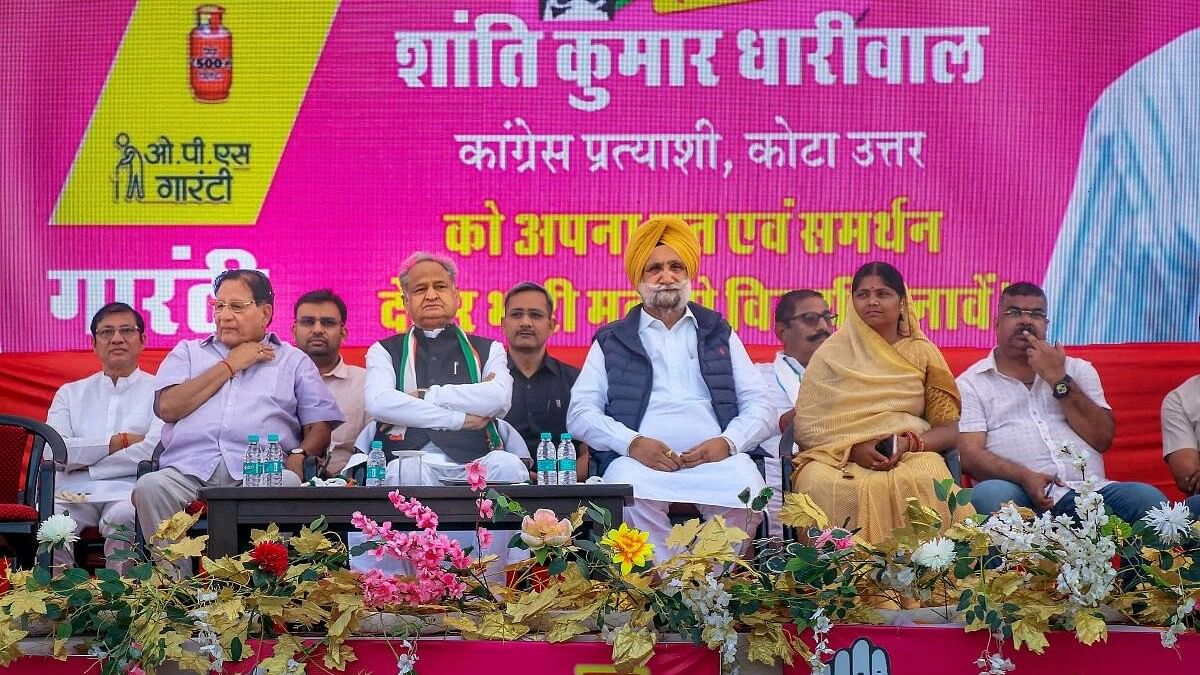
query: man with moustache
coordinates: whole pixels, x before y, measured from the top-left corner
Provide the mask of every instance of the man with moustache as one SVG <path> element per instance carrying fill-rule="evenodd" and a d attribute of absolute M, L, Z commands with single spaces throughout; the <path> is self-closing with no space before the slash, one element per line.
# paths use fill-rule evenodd
<path fill-rule="evenodd" d="M 457 271 L 450 259 L 419 251 L 402 263 L 399 276 L 405 308 L 412 325 L 408 332 L 374 343 L 367 352 L 366 407 L 368 415 L 376 421 L 374 439 L 382 442 L 388 458 L 396 451 L 423 451 L 421 475 L 399 475 L 401 484 L 435 485 L 467 479 L 466 464 L 479 459 L 491 480 L 517 482 L 528 480 L 528 467 L 519 455 L 507 451 L 502 418 L 510 407 L 513 381 L 502 344 L 464 331 L 454 322 L 462 300 L 456 286 Z"/>
<path fill-rule="evenodd" d="M 779 450 L 782 433 L 791 423 L 795 413 L 795 403 L 803 373 L 815 351 L 832 333 L 837 316 L 831 312 L 823 296 L 813 289 L 792 290 L 780 297 L 775 309 L 774 333 L 784 349 L 777 352 L 772 363 L 756 364 L 778 415 L 778 431 L 761 444 L 765 452 L 766 481 L 775 491 L 767 507 L 768 531 L 773 536 L 782 536 L 782 525 L 776 517 L 782 505 L 781 474 L 784 463 L 790 467 L 791 456 L 779 457 Z"/>
<path fill-rule="evenodd" d="M 505 312 L 502 324 L 508 347 L 508 368 L 514 379 L 512 404 L 504 419 L 521 435 L 531 456 L 535 455 L 541 432 L 551 432 L 556 442 L 566 430 L 566 415 L 570 400 L 570 390 L 579 376 L 579 370 L 548 355 L 546 346 L 549 337 L 557 328 L 552 297 L 545 287 L 532 282 L 522 282 L 506 292 L 504 303 Z M 586 446 L 576 443 L 578 480 L 582 482 L 587 479 L 588 459 Z"/>
<path fill-rule="evenodd" d="M 266 274 L 250 269 L 231 269 L 220 274 L 214 282 L 215 299 L 210 303 L 217 332 L 202 340 L 182 340 L 164 359 L 156 376 L 154 409 L 165 422 L 158 470 L 138 478 L 133 497 L 143 535 L 152 537 L 161 522 L 197 498 L 200 487 L 223 487 L 240 485 L 248 435 L 258 435 L 264 443 L 268 434 L 278 434 L 285 454 L 284 486 L 299 486 L 305 455 L 322 456 L 327 451 L 332 430 L 344 420 L 312 360 L 304 352 L 280 340 L 268 327 L 273 317 L 274 293 Z"/>
<path fill-rule="evenodd" d="M 766 485 L 747 452 L 757 447 L 776 427 L 776 413 L 740 339 L 720 315 L 690 301 L 691 282 L 698 272 L 700 242 L 691 227 L 679 217 L 654 217 L 637 227 L 625 250 L 625 272 L 644 301 L 623 318 L 598 330 L 573 391 L 566 425 L 573 436 L 590 446 L 606 482 L 632 484 L 635 498 L 624 514 L 628 523 L 648 531 L 658 563 L 670 557 L 665 541 L 671 529 L 667 511 L 671 502 L 694 503 L 704 517 L 723 516 L 729 524 L 752 532 L 756 523 L 737 495 L 747 488 L 755 495 Z"/>
<path fill-rule="evenodd" d="M 1130 523 L 1143 517 L 1147 510 L 1166 501 L 1164 494 L 1152 485 L 1136 482 L 1116 482 L 1105 479 L 1102 455 L 1111 445 L 1116 428 L 1095 367 L 1082 359 L 1067 357 L 1062 347 L 1045 342 L 1048 319 L 1045 293 L 1035 284 L 1022 282 L 1007 287 L 1001 294 L 996 329 L 998 344 L 989 355 L 966 370 L 956 381 L 963 397 L 958 442 L 964 470 L 976 480 L 971 503 L 980 513 L 994 513 L 1006 502 L 1051 513 L 1074 515 L 1077 488 L 1084 479 L 1097 478 L 1096 487 L 1117 516 Z M 1069 444 L 1088 458 L 1082 471 L 1072 463 L 1072 455 L 1062 449 Z"/>
<path fill-rule="evenodd" d="M 47 415 L 47 423 L 61 435 L 67 447 L 67 464 L 59 469 L 55 480 L 56 492 L 55 513 L 68 513 L 77 523 L 76 535 L 86 527 L 97 527 L 105 539 L 104 550 L 107 568 L 121 570 L 124 564 L 113 560 L 112 554 L 127 543 L 114 538 L 121 526 L 132 532 L 136 513 L 130 498 L 140 461 L 150 458 L 161 433 L 162 421 L 153 414 L 154 377 L 138 368 L 138 359 L 144 348 L 144 318 L 128 304 L 116 302 L 103 306 L 91 320 L 92 348 L 102 364 L 102 370 L 86 378 L 65 384 L 56 393 Z M 72 550 L 68 547 L 55 550 L 54 564 L 64 566 L 73 564 Z"/>
<path fill-rule="evenodd" d="M 355 440 L 368 422 L 364 404 L 366 370 L 362 367 L 346 364 L 340 353 L 340 347 L 347 334 L 346 320 L 347 312 L 345 302 L 328 288 L 305 293 L 294 304 L 293 334 L 296 345 L 312 359 L 345 419 L 332 433 L 331 445 L 322 472 L 327 476 L 338 476 L 355 451 Z"/>

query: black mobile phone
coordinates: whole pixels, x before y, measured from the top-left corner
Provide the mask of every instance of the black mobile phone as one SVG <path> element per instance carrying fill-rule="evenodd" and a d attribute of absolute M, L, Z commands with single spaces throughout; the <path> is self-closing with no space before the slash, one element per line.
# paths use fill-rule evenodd
<path fill-rule="evenodd" d="M 896 437 L 894 435 L 883 439 L 876 444 L 875 448 L 882 456 L 890 458 L 893 454 Z"/>

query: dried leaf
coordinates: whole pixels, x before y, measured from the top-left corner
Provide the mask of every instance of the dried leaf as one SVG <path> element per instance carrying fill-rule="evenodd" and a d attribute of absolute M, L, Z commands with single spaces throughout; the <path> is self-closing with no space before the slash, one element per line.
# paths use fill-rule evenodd
<path fill-rule="evenodd" d="M 265 530 L 251 529 L 251 541 L 253 545 L 257 545 L 265 541 L 280 541 L 280 531 L 278 527 L 275 523 L 270 523 Z"/>
<path fill-rule="evenodd" d="M 20 590 L 13 590 L 4 595 L 0 600 L 0 607 L 8 606 L 10 616 L 19 617 L 31 614 L 44 615 L 48 610 L 42 597 L 29 591 L 22 587 Z"/>
<path fill-rule="evenodd" d="M 165 550 L 165 557 L 169 560 L 176 560 L 200 556 L 203 552 L 209 535 L 204 535 L 197 537 L 186 537 L 169 546 Z"/>
<path fill-rule="evenodd" d="M 513 622 L 525 622 L 531 617 L 550 607 L 559 596 L 558 586 L 552 586 L 540 592 L 532 592 L 526 595 L 519 601 L 508 605 L 506 612 Z"/>
<path fill-rule="evenodd" d="M 805 493 L 788 492 L 784 496 L 784 503 L 779 513 L 780 521 L 785 525 L 803 529 L 814 527 L 825 529 L 829 527 L 829 520 L 824 511 Z"/>
<path fill-rule="evenodd" d="M 627 675 L 632 673 L 638 668 L 646 665 L 654 653 L 655 635 L 649 630 L 634 627 L 631 623 L 627 623 L 616 630 L 613 645 L 612 659 L 616 672 Z"/>
<path fill-rule="evenodd" d="M 694 556 L 705 559 L 728 559 L 732 557 L 737 557 L 735 546 L 748 538 L 747 534 L 739 528 L 727 525 L 723 517 L 717 516 L 707 521 L 701 526 L 691 550 Z"/>
<path fill-rule="evenodd" d="M 560 620 L 554 622 L 546 637 L 548 642 L 554 643 L 567 641 L 581 634 L 588 632 L 588 628 L 583 624 L 576 621 Z"/>
<path fill-rule="evenodd" d="M 201 560 L 201 566 L 209 576 L 220 579 L 232 580 L 242 584 L 248 583 L 251 574 L 237 558 L 225 557 L 214 560 L 204 556 Z"/>
<path fill-rule="evenodd" d="M 314 532 L 307 527 L 303 527 L 299 535 L 292 537 L 289 542 L 292 547 L 301 555 L 309 555 L 316 552 L 332 550 L 334 546 L 333 542 L 320 533 Z"/>
<path fill-rule="evenodd" d="M 1015 648 L 1019 649 L 1024 642 L 1030 650 L 1041 655 L 1049 643 L 1044 634 L 1048 627 L 1044 624 L 1030 618 L 1023 618 L 1012 624 L 1013 642 Z"/>
<path fill-rule="evenodd" d="M 1099 640 L 1107 641 L 1107 626 L 1102 618 L 1094 614 L 1082 611 L 1078 611 L 1075 615 L 1074 622 L 1074 627 L 1078 640 L 1085 645 L 1091 645 Z"/>
<path fill-rule="evenodd" d="M 323 662 L 326 668 L 338 671 L 343 671 L 348 663 L 358 660 L 351 646 L 344 644 L 339 644 L 335 647 L 331 645 L 326 652 Z"/>
<path fill-rule="evenodd" d="M 692 543 L 700 529 L 701 523 L 700 519 L 690 519 L 684 523 L 673 527 L 666 541 L 666 546 L 671 547 L 686 548 Z"/>
<path fill-rule="evenodd" d="M 775 665 L 777 659 L 781 659 L 789 665 L 793 662 L 790 644 L 784 635 L 781 624 L 764 622 L 754 626 L 748 637 L 749 653 L 749 661 L 771 666 Z"/>
<path fill-rule="evenodd" d="M 273 596 L 261 596 L 254 599 L 254 602 L 257 608 L 263 615 L 277 619 L 281 618 L 285 606 L 291 599 L 287 597 Z"/>
<path fill-rule="evenodd" d="M 507 621 L 504 615 L 499 612 L 490 612 L 484 615 L 479 630 L 479 635 L 485 639 L 500 640 L 516 640 L 529 632 L 529 627 L 521 623 Z"/>
<path fill-rule="evenodd" d="M 464 615 L 459 614 L 457 615 L 448 615 L 444 617 L 443 622 L 444 626 L 448 629 L 458 630 L 463 636 L 468 638 L 478 636 L 479 634 L 479 626 L 470 618 Z"/>
<path fill-rule="evenodd" d="M 157 542 L 174 542 L 185 536 L 187 532 L 200 519 L 200 514 L 190 514 L 181 511 L 176 513 L 166 520 L 162 521 L 154 535 L 153 540 Z"/>

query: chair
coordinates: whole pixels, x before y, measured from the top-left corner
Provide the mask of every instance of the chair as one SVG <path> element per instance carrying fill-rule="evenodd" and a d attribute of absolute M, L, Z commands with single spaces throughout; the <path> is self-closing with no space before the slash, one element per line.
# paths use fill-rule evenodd
<path fill-rule="evenodd" d="M 36 556 L 36 534 L 39 527 L 54 511 L 55 463 L 67 464 L 67 451 L 64 441 L 54 429 L 43 423 L 31 419 L 9 415 L 0 415 L 0 466 L 7 466 L 0 473 L 0 533 L 10 545 L 22 567 L 31 569 L 35 562 L 46 567 L 50 567 L 51 559 L 49 552 Z M 43 459 L 46 446 L 50 447 L 53 460 Z"/>

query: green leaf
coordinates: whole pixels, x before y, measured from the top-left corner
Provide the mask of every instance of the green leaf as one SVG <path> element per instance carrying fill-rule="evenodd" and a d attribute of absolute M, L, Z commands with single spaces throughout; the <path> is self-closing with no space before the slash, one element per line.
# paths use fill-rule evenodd
<path fill-rule="evenodd" d="M 68 606 L 73 607 L 83 607 L 89 605 L 93 599 L 92 594 L 85 590 L 77 590 L 68 597 Z"/>
<path fill-rule="evenodd" d="M 513 534 L 508 543 L 508 548 L 515 548 L 528 549 L 528 546 L 521 537 L 520 531 Z"/>
<path fill-rule="evenodd" d="M 124 594 L 127 589 L 125 584 L 119 581 L 110 581 L 102 581 L 99 586 L 100 591 L 105 595 L 118 597 Z"/>
<path fill-rule="evenodd" d="M 54 634 L 55 633 L 56 638 L 61 639 L 65 639 L 70 637 L 72 633 L 72 625 L 68 622 L 66 623 L 62 623 L 56 626 Z"/>
<path fill-rule="evenodd" d="M 951 487 L 953 483 L 952 479 L 945 479 L 934 482 L 936 495 L 938 500 L 944 502 L 949 498 Z"/>
<path fill-rule="evenodd" d="M 43 567 L 38 566 L 33 569 L 32 580 L 39 586 L 43 587 L 49 585 L 52 579 L 50 571 Z"/>
<path fill-rule="evenodd" d="M 548 572 L 552 575 L 557 575 L 562 573 L 566 570 L 567 564 L 567 560 L 561 556 L 552 560 L 548 566 Z"/>
<path fill-rule="evenodd" d="M 746 504 L 750 503 L 751 494 L 750 490 L 751 489 L 747 488 L 738 494 L 738 498 L 741 503 Z"/>
<path fill-rule="evenodd" d="M 134 579 L 140 581 L 145 582 L 149 580 L 153 573 L 153 567 L 152 563 L 143 563 L 132 568 L 129 572 L 129 576 Z"/>
<path fill-rule="evenodd" d="M 239 637 L 234 637 L 230 644 L 230 656 L 232 661 L 240 661 L 242 656 L 243 646 Z"/>
<path fill-rule="evenodd" d="M 970 503 L 972 490 L 968 489 L 962 489 L 956 495 L 955 500 L 958 507 L 965 507 Z"/>
<path fill-rule="evenodd" d="M 326 518 L 323 514 L 311 522 L 308 527 L 309 530 L 315 532 L 322 532 L 327 529 Z"/>
<path fill-rule="evenodd" d="M 590 501 L 586 513 L 595 522 L 601 524 L 606 529 L 612 529 L 612 524 L 611 515 L 608 510 L 598 506 Z"/>
<path fill-rule="evenodd" d="M 96 570 L 95 577 L 101 581 L 117 581 L 120 579 L 120 575 L 114 570 L 106 568 L 101 568 Z"/>

